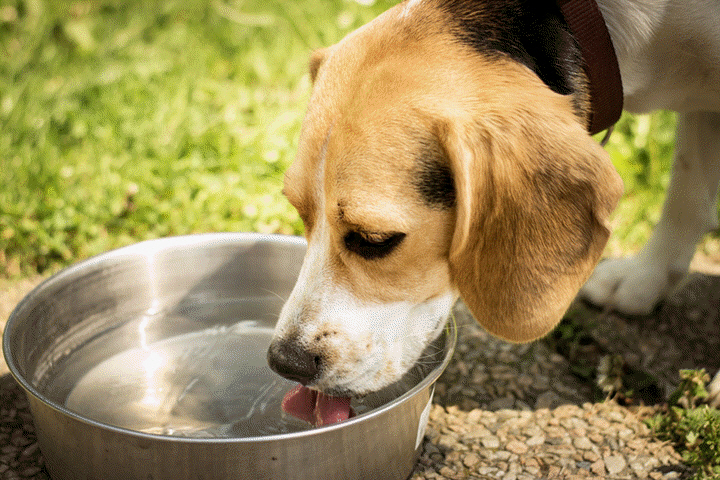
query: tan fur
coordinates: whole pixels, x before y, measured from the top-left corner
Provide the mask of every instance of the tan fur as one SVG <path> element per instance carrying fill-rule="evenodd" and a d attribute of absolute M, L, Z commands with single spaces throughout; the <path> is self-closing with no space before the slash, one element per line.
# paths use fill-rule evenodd
<path fill-rule="evenodd" d="M 451 120 L 446 129 L 445 144 L 453 165 L 458 198 L 456 227 L 450 257 L 453 280 L 476 319 L 493 334 L 512 341 L 530 341 L 545 334 L 556 325 L 599 259 L 609 234 L 607 220 L 622 192 L 622 184 L 605 151 L 592 140 L 569 111 L 565 99 L 552 93 L 524 69 L 510 62 L 506 65 L 483 66 L 483 82 L 487 96 L 495 101 L 478 106 L 471 122 Z M 509 79 L 523 87 L 511 90 L 504 86 Z"/>
<path fill-rule="evenodd" d="M 401 4 L 332 47 L 313 53 L 310 69 L 315 84 L 299 142 L 297 158 L 286 174 L 284 192 L 303 218 L 314 261 L 321 265 L 296 288 L 283 312 L 277 337 L 333 330 L 331 311 L 342 311 L 344 295 L 373 312 L 390 305 L 429 305 L 436 300 L 460 293 L 477 320 L 492 333 L 512 341 L 528 341 L 547 333 L 561 318 L 567 306 L 594 267 L 608 238 L 607 218 L 621 195 L 621 182 L 606 153 L 587 134 L 568 97 L 555 94 L 525 67 L 500 57 L 486 58 L 455 41 L 439 13 L 429 9 L 422 15 L 405 16 Z M 435 145 L 454 176 L 456 199 L 452 209 L 427 203 L 417 189 L 418 161 L 425 145 Z M 322 352 L 328 376 L 317 380 L 318 388 L 332 389 L 334 383 L 352 391 L 362 391 L 359 379 L 344 385 L 340 379 L 351 375 L 358 359 L 347 353 L 342 331 L 316 341 L 310 333 L 302 341 L 308 350 Z M 347 250 L 342 239 L 351 231 L 405 233 L 403 243 L 386 258 L 367 260 Z M 360 338 L 373 338 L 372 318 L 357 318 L 342 324 Z M 375 385 L 387 384 L 408 369 L 391 357 Z M 426 346 L 438 328 L 425 320 L 425 330 L 416 334 Z M 335 285 L 345 294 L 332 294 Z M 342 318 L 354 318 L 346 310 Z"/>

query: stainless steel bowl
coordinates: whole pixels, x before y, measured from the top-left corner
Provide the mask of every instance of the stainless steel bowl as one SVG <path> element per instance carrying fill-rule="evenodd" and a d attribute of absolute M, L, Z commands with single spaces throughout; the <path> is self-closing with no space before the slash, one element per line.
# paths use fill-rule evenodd
<path fill-rule="evenodd" d="M 307 244 L 301 238 L 252 234 L 205 234 L 148 241 L 103 254 L 61 271 L 33 290 L 15 309 L 7 323 L 3 340 L 4 354 L 12 374 L 27 392 L 40 446 L 51 476 L 56 480 L 309 479 L 404 479 L 411 473 L 428 418 L 434 382 L 447 365 L 457 340 L 452 326 L 425 352 L 423 365 L 415 368 L 399 383 L 353 403 L 358 416 L 336 425 L 315 428 L 282 414 L 279 401 L 292 384 L 270 372 L 264 357 L 278 313 L 297 277 Z"/>

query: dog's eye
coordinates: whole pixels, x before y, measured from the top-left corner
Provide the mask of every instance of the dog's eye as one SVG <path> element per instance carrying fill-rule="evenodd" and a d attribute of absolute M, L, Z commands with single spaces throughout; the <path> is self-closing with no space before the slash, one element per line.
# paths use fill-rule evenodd
<path fill-rule="evenodd" d="M 348 250 L 368 260 L 379 259 L 388 255 L 402 242 L 406 235 L 405 233 L 374 233 L 359 231 L 351 231 L 344 236 L 344 244 Z"/>

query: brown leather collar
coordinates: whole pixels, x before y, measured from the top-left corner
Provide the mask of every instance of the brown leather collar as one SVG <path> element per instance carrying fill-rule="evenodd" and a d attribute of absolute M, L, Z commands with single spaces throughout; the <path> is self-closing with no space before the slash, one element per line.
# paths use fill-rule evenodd
<path fill-rule="evenodd" d="M 558 5 L 579 46 L 586 65 L 586 72 L 589 81 L 591 112 L 588 130 L 592 134 L 600 132 L 614 125 L 621 116 L 623 105 L 623 90 L 617 58 L 606 24 L 595 0 L 557 0 Z"/>

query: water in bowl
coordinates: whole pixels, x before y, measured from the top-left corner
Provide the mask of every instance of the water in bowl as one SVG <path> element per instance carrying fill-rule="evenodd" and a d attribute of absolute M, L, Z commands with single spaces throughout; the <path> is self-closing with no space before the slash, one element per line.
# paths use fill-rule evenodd
<path fill-rule="evenodd" d="M 116 354 L 91 369 L 80 379 L 68 396 L 65 405 L 70 409 L 102 422 L 148 433 L 218 437 L 281 433 L 304 427 L 278 415 L 282 396 L 293 385 L 266 368 L 265 350 L 273 330 L 247 319 L 231 326 L 216 326 L 201 331 L 184 334 Z"/>
<path fill-rule="evenodd" d="M 280 377 L 267 367 L 266 354 L 273 330 L 272 322 L 257 314 L 263 309 L 256 300 L 242 301 L 219 301 L 168 312 L 146 312 L 128 321 L 88 319 L 55 343 L 54 348 L 45 354 L 45 361 L 36 373 L 34 383 L 39 390 L 79 415 L 106 424 L 152 434 L 207 438 L 241 438 L 287 433 L 313 428 L 307 423 L 283 413 L 280 407 L 283 395 L 296 384 Z M 442 343 L 435 343 L 430 360 L 428 356 L 399 383 L 377 394 L 354 400 L 352 406 L 357 414 L 362 414 L 400 395 L 416 384 L 442 360 Z M 246 318 L 252 312 L 256 318 Z"/>

